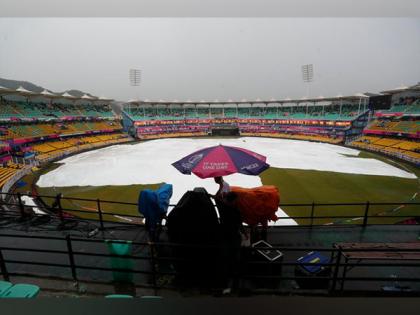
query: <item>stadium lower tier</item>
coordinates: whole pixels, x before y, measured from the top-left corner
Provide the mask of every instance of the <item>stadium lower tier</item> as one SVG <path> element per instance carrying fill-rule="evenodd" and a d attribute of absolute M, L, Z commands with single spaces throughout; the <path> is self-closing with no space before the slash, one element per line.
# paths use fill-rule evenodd
<path fill-rule="evenodd" d="M 240 136 L 246 136 L 269 137 L 291 139 L 304 140 L 310 141 L 325 142 L 334 144 L 338 144 L 343 142 L 343 137 L 330 136 L 326 135 L 314 135 L 296 134 L 273 132 L 241 132 Z M 206 131 L 196 131 L 194 132 L 165 132 L 150 134 L 138 134 L 138 138 L 142 140 L 156 139 L 165 138 L 188 137 L 198 137 L 207 136 L 210 134 Z"/>
<path fill-rule="evenodd" d="M 352 142 L 350 145 L 355 147 L 377 152 L 379 152 L 406 160 L 412 162 L 416 164 L 420 164 L 420 142 L 415 140 L 411 141 L 406 139 L 399 139 L 382 137 L 370 136 L 362 136 L 362 137 Z"/>
<path fill-rule="evenodd" d="M 144 134 L 137 136 L 142 140 L 156 139 L 167 138 L 188 137 L 197 137 L 208 136 L 208 132 L 204 132 L 198 131 L 200 132 L 184 132 L 166 133 L 148 134 Z"/>
<path fill-rule="evenodd" d="M 0 188 L 2 188 L 5 184 L 7 182 L 23 168 L 23 165 L 17 164 L 10 162 L 9 163 L 4 165 L 5 166 L 0 167 Z"/>
<path fill-rule="evenodd" d="M 289 139 L 303 140 L 310 141 L 323 142 L 335 144 L 339 144 L 343 142 L 343 138 L 341 137 L 314 135 L 297 134 L 277 133 L 257 133 L 245 132 L 241 132 L 242 137 L 243 136 L 247 136 L 268 137 L 280 138 Z"/>
<path fill-rule="evenodd" d="M 36 160 L 40 162 L 45 162 L 65 156 L 74 153 L 107 145 L 114 144 L 123 143 L 127 142 L 131 140 L 126 134 L 120 133 L 115 134 L 101 135 L 91 136 L 87 136 L 57 141 L 50 141 L 38 144 L 32 145 L 32 149 L 36 154 Z"/>

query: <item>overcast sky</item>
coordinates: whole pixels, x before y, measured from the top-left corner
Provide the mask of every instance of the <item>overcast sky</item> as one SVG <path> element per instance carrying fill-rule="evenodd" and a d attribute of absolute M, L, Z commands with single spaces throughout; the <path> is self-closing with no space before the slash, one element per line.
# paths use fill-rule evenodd
<path fill-rule="evenodd" d="M 420 81 L 420 18 L 84 18 L 0 18 L 0 78 L 30 81 L 54 91 L 78 89 L 100 96 L 105 96 L 120 100 L 138 97 L 142 99 L 187 100 L 212 100 L 301 97 L 307 94 L 307 87 L 302 81 L 301 64 L 314 64 L 314 82 L 309 85 L 309 96 L 333 96 L 338 94 L 349 95 L 358 92 L 376 92 L 402 85 L 412 85 Z M 131 67 L 143 70 L 141 86 L 136 88 L 129 86 L 128 71 Z"/>

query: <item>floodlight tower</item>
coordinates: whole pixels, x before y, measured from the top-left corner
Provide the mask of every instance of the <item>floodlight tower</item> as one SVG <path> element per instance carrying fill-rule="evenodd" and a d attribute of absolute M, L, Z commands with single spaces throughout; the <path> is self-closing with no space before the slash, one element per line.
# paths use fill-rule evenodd
<path fill-rule="evenodd" d="M 306 96 L 309 97 L 309 84 L 311 82 L 313 82 L 313 64 L 306 64 L 308 65 L 304 65 L 300 68 L 302 68 L 302 77 L 304 82 L 307 83 L 308 83 L 307 85 Z"/>
<path fill-rule="evenodd" d="M 141 70 L 137 69 L 130 69 L 129 72 L 129 77 L 130 85 L 133 86 L 140 86 L 141 80 Z"/>
<path fill-rule="evenodd" d="M 141 70 L 137 69 L 129 69 L 129 78 L 130 86 L 137 87 L 139 87 L 141 82 Z M 136 100 L 139 100 L 138 88 L 137 90 L 136 88 Z M 131 105 L 130 103 L 129 107 L 130 115 L 131 113 Z"/>

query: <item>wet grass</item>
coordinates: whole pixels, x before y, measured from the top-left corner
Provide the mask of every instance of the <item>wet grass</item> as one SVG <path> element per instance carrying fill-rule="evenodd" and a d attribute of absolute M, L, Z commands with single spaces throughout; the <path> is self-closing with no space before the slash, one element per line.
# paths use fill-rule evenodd
<path fill-rule="evenodd" d="M 387 176 L 348 174 L 344 173 L 308 170 L 271 168 L 260 175 L 263 185 L 276 185 L 280 192 L 281 204 L 296 203 L 352 203 L 381 202 L 401 202 L 420 201 L 420 183 L 418 179 L 409 179 Z M 35 187 L 40 195 L 54 196 L 59 193 L 66 197 L 93 199 L 95 201 L 63 201 L 62 206 L 66 209 L 73 209 L 93 212 L 79 215 L 85 218 L 98 218 L 97 211 L 98 205 L 95 199 L 124 202 L 137 203 L 140 190 L 147 189 L 157 189 L 162 183 L 153 183 L 148 185 L 96 186 L 52 187 L 47 188 Z M 357 216 L 363 216 L 365 209 L 365 205 L 357 206 L 320 206 L 315 208 L 314 216 L 336 216 L 340 215 Z M 420 215 L 420 206 L 370 206 L 369 214 L 396 215 L 410 217 Z M 358 157 L 378 159 L 415 174 L 420 178 L 420 170 L 412 165 L 375 154 L 362 151 Z M 138 215 L 137 205 L 121 205 L 103 202 L 100 206 L 103 212 Z M 31 190 L 31 183 L 36 182 L 41 175 L 51 171 L 60 166 L 60 163 L 53 163 L 41 170 L 27 176 L 23 180 L 28 184 L 16 190 L 25 193 Z M 290 216 L 310 216 L 312 207 L 294 207 L 286 206 L 281 208 Z M 320 224 L 336 222 L 345 223 L 361 223 L 360 219 L 353 220 L 327 218 L 325 219 L 315 219 L 313 223 Z M 369 223 L 391 223 L 399 221 L 405 218 L 378 218 L 369 219 Z M 48 205 L 53 202 L 53 198 L 43 198 Z M 307 224 L 310 220 L 299 219 L 298 223 Z M 108 219 L 116 219 L 111 216 L 104 216 Z"/>

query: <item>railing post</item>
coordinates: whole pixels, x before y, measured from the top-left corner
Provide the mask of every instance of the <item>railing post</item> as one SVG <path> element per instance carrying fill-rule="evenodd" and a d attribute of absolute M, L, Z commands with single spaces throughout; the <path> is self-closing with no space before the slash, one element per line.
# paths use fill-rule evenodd
<path fill-rule="evenodd" d="M 98 197 L 97 202 L 97 208 L 99 216 L 100 226 L 100 230 L 104 230 L 103 215 L 101 209 L 100 199 Z"/>
<path fill-rule="evenodd" d="M 369 208 L 370 204 L 368 200 L 366 203 L 366 204 L 364 216 L 363 221 L 363 226 L 365 227 L 367 224 L 368 220 L 368 216 Z"/>
<path fill-rule="evenodd" d="M 61 202 L 61 198 L 62 194 L 60 192 L 56 197 L 56 201 L 58 209 L 60 219 L 63 223 L 64 219 L 63 212 Z"/>
<path fill-rule="evenodd" d="M 315 204 L 316 203 L 312 202 L 311 211 L 311 218 L 310 225 L 312 228 L 313 224 L 314 212 L 315 208 Z"/>
<path fill-rule="evenodd" d="M 4 259 L 1 249 L 0 247 L 0 270 L 4 280 L 9 281 L 9 276 Z"/>
<path fill-rule="evenodd" d="M 149 242 L 150 253 L 151 257 L 152 277 L 153 285 L 154 295 L 157 295 L 157 284 L 156 273 L 155 256 L 154 258 L 155 254 L 154 242 Z"/>
<path fill-rule="evenodd" d="M 71 237 L 70 235 L 67 235 L 66 238 L 67 247 L 69 256 L 69 260 L 72 274 L 73 280 L 77 281 L 76 267 L 75 266 L 74 257 L 72 248 Z"/>
<path fill-rule="evenodd" d="M 342 255 L 341 248 L 339 248 L 338 251 L 336 259 L 336 262 L 333 277 L 333 281 L 331 289 L 331 291 L 335 291 L 336 289 L 337 279 L 340 265 L 341 255 Z M 344 281 L 343 279 L 342 281 Z"/>
<path fill-rule="evenodd" d="M 24 205 L 21 197 L 21 193 L 19 192 L 17 193 L 19 208 L 21 216 L 21 218 L 25 217 Z"/>

